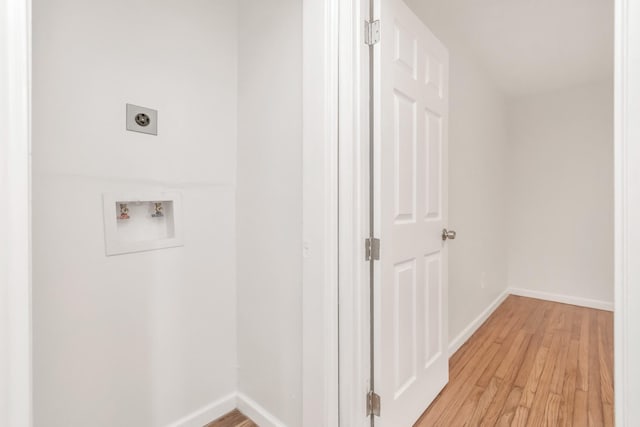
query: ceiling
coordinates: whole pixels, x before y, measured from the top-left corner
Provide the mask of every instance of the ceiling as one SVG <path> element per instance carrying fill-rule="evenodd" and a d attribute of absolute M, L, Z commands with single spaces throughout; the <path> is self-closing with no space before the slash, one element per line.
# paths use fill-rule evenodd
<path fill-rule="evenodd" d="M 614 14 L 614 0 L 406 0 L 413 10 L 431 26 L 436 26 L 450 34 L 454 33 L 458 41 L 472 50 L 480 64 L 508 96 L 518 96 L 583 84 L 598 80 L 611 79 L 613 74 Z"/>

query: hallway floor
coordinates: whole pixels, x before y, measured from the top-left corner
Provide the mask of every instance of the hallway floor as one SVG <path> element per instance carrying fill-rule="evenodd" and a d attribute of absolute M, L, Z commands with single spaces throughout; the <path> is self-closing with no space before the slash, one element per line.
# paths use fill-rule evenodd
<path fill-rule="evenodd" d="M 511 295 L 498 308 L 485 323 L 450 359 L 450 382 L 413 427 L 502 426 L 614 426 L 613 393 L 613 313 L 609 312 Z"/>
<path fill-rule="evenodd" d="M 529 426 L 613 426 L 613 313 L 604 311 L 510 295 L 479 329 L 450 359 L 450 382 L 413 427 L 510 426 L 524 427 Z M 258 425 L 236 410 L 204 427 L 256 427 Z"/>
<path fill-rule="evenodd" d="M 256 424 L 239 411 L 237 409 L 208 424 L 203 427 L 258 427 Z"/>

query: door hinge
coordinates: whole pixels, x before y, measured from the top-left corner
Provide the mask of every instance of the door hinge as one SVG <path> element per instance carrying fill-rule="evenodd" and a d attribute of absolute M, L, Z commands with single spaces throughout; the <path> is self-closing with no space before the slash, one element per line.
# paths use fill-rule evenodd
<path fill-rule="evenodd" d="M 367 238 L 365 241 L 365 257 L 366 261 L 376 260 L 380 260 L 380 239 L 376 238 Z"/>
<path fill-rule="evenodd" d="M 365 33 L 364 38 L 365 44 L 370 46 L 374 45 L 380 41 L 380 23 L 379 19 L 374 21 L 365 21 Z"/>
<path fill-rule="evenodd" d="M 369 391 L 367 395 L 367 416 L 373 415 L 379 417 L 380 413 L 381 403 L 380 396 L 373 391 Z"/>

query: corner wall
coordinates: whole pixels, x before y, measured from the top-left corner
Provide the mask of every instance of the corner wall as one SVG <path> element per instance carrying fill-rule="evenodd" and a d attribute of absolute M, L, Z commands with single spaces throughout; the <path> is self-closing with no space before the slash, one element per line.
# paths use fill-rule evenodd
<path fill-rule="evenodd" d="M 240 396 L 241 406 L 258 424 L 271 425 L 281 423 L 292 427 L 302 425 L 302 31 L 302 2 L 298 0 L 240 0 L 239 5 L 239 99 L 238 170 L 237 211 L 238 385 Z"/>
<path fill-rule="evenodd" d="M 141 0 L 115 0 L 95 2 L 76 0 L 33 0 L 33 272 L 35 427 L 118 426 L 163 427 L 182 419 L 180 426 L 205 424 L 188 415 L 236 392 L 235 228 L 235 164 L 237 79 L 237 8 L 235 0 L 186 0 L 181 2 Z M 183 195 L 185 247 L 110 257 L 105 256 L 103 229 L 102 192 L 128 192 L 143 189 L 174 189 Z M 159 133 L 157 137 L 125 131 L 125 103 L 159 109 Z M 219 407 L 206 409 L 207 422 L 218 415 Z"/>
<path fill-rule="evenodd" d="M 606 81 L 598 83 L 515 99 L 509 103 L 509 143 L 508 232 L 505 240 L 509 252 L 508 273 L 509 286 L 521 294 L 542 297 L 566 297 L 565 302 L 613 309 L 613 82 Z"/>

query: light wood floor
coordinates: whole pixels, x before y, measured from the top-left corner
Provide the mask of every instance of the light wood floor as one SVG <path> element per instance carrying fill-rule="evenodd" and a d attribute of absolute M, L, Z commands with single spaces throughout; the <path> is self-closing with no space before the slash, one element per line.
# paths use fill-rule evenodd
<path fill-rule="evenodd" d="M 510 426 L 572 426 L 576 427 L 601 426 L 613 426 L 613 313 L 515 296 L 509 296 L 476 333 L 450 358 L 450 382 L 413 427 Z M 205 427 L 258 427 L 252 421 L 236 410 L 213 422 Z"/>
<path fill-rule="evenodd" d="M 248 418 L 239 411 L 235 410 L 231 412 L 207 425 L 204 427 L 259 427 L 255 423 Z"/>
<path fill-rule="evenodd" d="M 613 313 L 515 296 L 510 296 L 450 360 L 450 382 L 413 427 L 502 426 L 613 426 Z"/>

